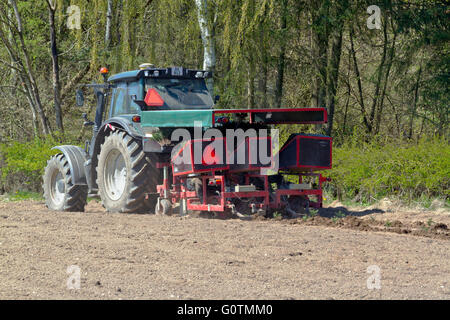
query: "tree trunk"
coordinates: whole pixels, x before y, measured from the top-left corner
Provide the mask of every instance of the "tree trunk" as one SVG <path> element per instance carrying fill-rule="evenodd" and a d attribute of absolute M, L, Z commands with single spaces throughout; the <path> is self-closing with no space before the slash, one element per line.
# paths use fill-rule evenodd
<path fill-rule="evenodd" d="M 328 27 L 327 22 L 324 22 L 323 16 L 327 16 L 329 10 L 327 1 L 320 0 L 311 0 L 310 2 L 312 22 L 311 27 L 311 61 L 313 68 L 313 74 L 311 84 L 311 107 L 325 107 L 326 100 L 327 63 L 328 33 Z"/>
<path fill-rule="evenodd" d="M 413 105 L 411 109 L 411 113 L 410 117 L 409 128 L 408 138 L 410 139 L 412 138 L 413 130 L 413 126 L 414 118 L 416 113 L 417 107 L 418 97 L 418 93 L 421 76 L 422 70 L 422 69 L 420 66 L 418 73 L 417 80 L 414 89 L 414 100 Z"/>
<path fill-rule="evenodd" d="M 210 29 L 210 27 L 208 24 L 208 4 L 207 0 L 194 0 L 197 8 L 199 28 L 200 28 L 204 54 L 203 61 L 203 69 L 209 71 L 214 72 L 216 64 L 216 56 L 215 49 L 214 36 Z M 209 78 L 207 81 L 207 86 L 209 91 L 213 94 L 213 78 Z"/>
<path fill-rule="evenodd" d="M 13 66 L 18 65 L 19 67 L 23 67 L 21 63 L 12 48 L 11 44 L 13 40 L 13 36 L 11 28 L 10 30 L 8 38 L 6 38 L 1 28 L 0 29 L 0 38 L 5 45 L 6 50 L 7 50 L 11 60 L 10 68 L 14 71 L 13 77 L 17 75 L 23 88 L 23 92 L 29 104 L 31 110 L 32 116 L 32 120 L 34 136 L 37 137 L 39 134 L 39 124 L 36 115 L 36 108 L 32 97 L 32 93 L 30 88 L 29 81 L 26 77 L 25 71 L 23 69 L 18 69 Z"/>
<path fill-rule="evenodd" d="M 112 0 L 108 0 L 107 3 L 106 25 L 105 36 L 105 44 L 108 49 L 110 47 L 111 39 L 111 30 L 112 14 Z"/>
<path fill-rule="evenodd" d="M 255 79 L 255 74 L 254 69 L 255 69 L 253 61 L 249 61 L 248 70 L 248 85 L 247 104 L 247 108 L 250 109 L 254 108 L 255 104 L 255 87 L 254 83 Z"/>
<path fill-rule="evenodd" d="M 51 0 L 47 0 L 49 15 L 50 32 L 51 52 L 53 75 L 53 85 L 54 101 L 54 105 L 56 124 L 57 128 L 62 132 L 64 132 L 62 115 L 61 100 L 61 89 L 59 71 L 58 53 L 57 46 L 56 33 L 55 26 L 55 22 L 56 0 L 52 5 Z"/>
<path fill-rule="evenodd" d="M 348 6 L 348 0 L 340 0 L 332 3 L 332 6 L 329 10 L 331 15 L 336 16 L 336 22 L 330 25 L 331 30 L 331 43 L 330 56 L 328 57 L 327 66 L 326 93 L 326 104 L 328 111 L 328 124 L 326 128 L 326 134 L 331 136 L 333 125 L 335 109 L 336 95 L 338 86 L 340 62 L 341 60 L 343 31 L 345 21 L 345 17 L 344 13 Z M 346 108 L 348 107 L 348 102 Z"/>
<path fill-rule="evenodd" d="M 329 137 L 332 131 L 334 115 L 336 94 L 338 85 L 339 71 L 340 60 L 342 48 L 342 30 L 343 28 L 341 24 L 340 27 L 337 27 L 333 34 L 331 42 L 331 51 L 328 63 L 327 82 L 327 91 L 326 89 L 328 116 L 328 125 L 326 129 L 326 133 Z"/>
<path fill-rule="evenodd" d="M 385 68 L 385 64 L 387 55 L 388 37 L 387 32 L 387 21 L 385 21 L 383 29 L 384 38 L 383 47 L 383 52 L 379 67 L 378 66 L 377 80 L 375 86 L 375 90 L 372 101 L 372 105 L 369 117 L 370 127 L 369 133 L 373 132 L 374 126 L 376 129 L 375 118 L 377 107 L 378 100 L 380 97 L 380 88 L 382 81 L 382 75 Z"/>
<path fill-rule="evenodd" d="M 63 88 L 61 95 L 61 101 L 64 101 L 67 95 L 68 94 L 72 92 L 72 91 L 75 87 L 84 77 L 89 72 L 90 68 L 90 64 L 86 64 L 86 66 L 82 69 L 70 80 L 69 80 Z"/>
<path fill-rule="evenodd" d="M 46 135 L 51 133 L 51 129 L 43 108 L 40 98 L 39 90 L 36 83 L 31 66 L 30 60 L 23 36 L 23 31 L 21 17 L 15 0 L 9 0 L 9 2 L 14 11 L 16 22 L 16 26 L 13 26 L 10 21 L 7 26 L 13 35 L 18 37 L 19 41 L 19 45 L 18 47 L 14 40 L 11 44 L 0 28 L 0 37 L 10 55 L 14 60 L 19 68 L 23 78 L 23 82 L 28 88 L 30 95 L 29 97 L 32 103 L 31 107 L 36 111 L 42 126 L 42 132 Z M 23 51 L 21 53 L 15 52 L 15 49 Z M 5 11 L 4 15 L 8 15 Z"/>
<path fill-rule="evenodd" d="M 354 40 L 353 42 L 354 32 L 353 27 L 351 27 L 350 30 L 350 37 L 351 51 L 355 70 L 355 74 L 357 79 L 358 89 L 360 101 L 359 102 L 360 105 L 364 123 L 368 132 L 371 132 L 372 128 L 367 118 L 364 101 L 363 95 L 361 78 L 358 66 L 355 49 L 354 46 Z"/>
<path fill-rule="evenodd" d="M 394 29 L 394 34 L 392 42 L 392 45 L 389 51 L 388 60 L 386 64 L 382 93 L 379 102 L 378 101 L 377 115 L 375 127 L 376 128 L 375 133 L 378 133 L 379 131 L 381 121 L 381 117 L 383 112 L 384 104 L 384 99 L 386 95 L 387 86 L 392 65 L 395 53 L 395 49 L 397 33 Z"/>
<path fill-rule="evenodd" d="M 259 69 L 259 73 L 258 90 L 260 95 L 260 99 L 259 101 L 260 107 L 266 108 L 268 107 L 267 96 L 267 89 L 268 67 L 269 61 L 268 56 L 267 47 L 265 42 L 266 40 L 264 25 L 263 23 L 260 23 L 259 28 L 259 44 L 261 51 L 261 63 Z"/>
<path fill-rule="evenodd" d="M 287 4 L 288 6 L 287 0 L 281 0 L 281 23 L 280 27 L 281 29 L 280 50 L 278 58 L 277 74 L 275 94 L 275 107 L 280 108 L 282 103 L 283 87 L 284 78 L 285 62 L 286 47 L 287 15 L 288 14 L 287 9 Z"/>
<path fill-rule="evenodd" d="M 260 103 L 260 107 L 264 108 L 268 108 L 267 93 L 267 65 L 263 63 L 262 63 L 260 67 L 260 76 L 258 84 L 258 91 L 260 92 L 261 96 Z"/>
<path fill-rule="evenodd" d="M 351 69 L 351 52 L 349 48 L 348 53 L 348 61 L 347 80 L 347 97 L 345 106 L 343 123 L 343 127 L 342 131 L 345 136 L 346 133 L 346 127 L 348 110 L 351 93 L 350 71 Z"/>

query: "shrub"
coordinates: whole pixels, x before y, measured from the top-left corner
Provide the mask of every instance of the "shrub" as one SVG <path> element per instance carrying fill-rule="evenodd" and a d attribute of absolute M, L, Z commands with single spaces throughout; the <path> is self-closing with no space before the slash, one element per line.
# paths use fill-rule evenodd
<path fill-rule="evenodd" d="M 2 188 L 4 192 L 15 192 L 19 190 L 26 190 L 30 191 L 41 192 L 41 178 L 48 159 L 58 151 L 50 149 L 59 143 L 52 138 L 45 139 L 38 139 L 28 142 L 13 142 L 0 145 L 1 165 L 1 176 Z"/>
<path fill-rule="evenodd" d="M 365 143 L 358 143 L 354 141 L 333 149 L 333 169 L 324 173 L 333 179 L 328 186 L 329 191 L 341 199 L 355 199 L 359 201 L 368 201 L 388 196 L 396 196 L 410 200 L 420 198 L 438 197 L 448 199 L 449 195 L 450 173 L 450 147 L 446 139 L 422 139 L 416 144 L 396 142 L 384 143 L 379 142 Z"/>

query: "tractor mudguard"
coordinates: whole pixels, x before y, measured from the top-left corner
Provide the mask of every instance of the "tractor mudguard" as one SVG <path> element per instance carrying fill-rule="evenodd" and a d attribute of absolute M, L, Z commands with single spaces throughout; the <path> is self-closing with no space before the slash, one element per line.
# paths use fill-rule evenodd
<path fill-rule="evenodd" d="M 60 146 L 56 146 L 51 149 L 56 149 L 62 152 L 66 158 L 68 162 L 72 179 L 72 183 L 75 185 L 87 185 L 86 172 L 85 174 L 84 164 L 87 159 L 87 155 L 83 149 L 77 146 L 69 145 L 64 145 Z"/>
<path fill-rule="evenodd" d="M 125 131 L 130 135 L 135 138 L 142 137 L 142 134 L 135 128 L 130 120 L 124 117 L 114 117 L 105 121 L 102 125 L 100 129 L 100 133 L 102 130 L 106 130 L 106 128 L 110 128 L 110 126 L 115 127 L 121 129 Z"/>
<path fill-rule="evenodd" d="M 164 151 L 164 149 L 158 142 L 151 138 L 144 137 L 142 132 L 139 132 L 137 128 L 134 127 L 132 122 L 129 119 L 121 117 L 113 117 L 104 122 L 99 132 L 103 135 L 106 130 L 122 130 L 134 138 L 138 139 L 142 139 L 142 144 L 144 152 L 151 152 L 160 153 Z M 98 137 L 99 139 L 103 139 L 103 137 Z"/>

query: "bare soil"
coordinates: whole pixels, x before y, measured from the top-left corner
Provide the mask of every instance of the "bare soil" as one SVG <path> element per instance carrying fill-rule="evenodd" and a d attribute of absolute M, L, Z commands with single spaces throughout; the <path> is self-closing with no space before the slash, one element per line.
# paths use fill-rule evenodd
<path fill-rule="evenodd" d="M 386 204 L 378 208 L 346 208 L 336 202 L 313 218 L 289 220 L 257 218 L 251 221 L 210 219 L 194 214 L 185 217 L 106 213 L 98 202 L 90 202 L 85 213 L 62 213 L 48 211 L 42 202 L 23 201 L 19 202 L 0 202 L 0 299 L 450 299 L 450 214 L 446 211 L 401 210 Z M 81 269 L 81 289 L 68 289 L 67 282 L 71 274 L 66 269 L 73 264 Z M 366 270 L 374 264 L 380 268 L 381 289 L 367 289 L 372 274 Z"/>

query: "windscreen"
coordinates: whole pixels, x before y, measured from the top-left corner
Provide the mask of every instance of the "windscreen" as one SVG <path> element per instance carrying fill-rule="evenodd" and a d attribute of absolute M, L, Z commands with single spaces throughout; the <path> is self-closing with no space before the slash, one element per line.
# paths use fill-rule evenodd
<path fill-rule="evenodd" d="M 213 107 L 214 102 L 206 87 L 205 81 L 202 79 L 175 79 L 153 78 L 146 78 L 145 90 L 146 92 L 151 89 L 155 89 L 164 102 L 163 106 L 157 108 L 159 109 L 209 109 Z"/>

